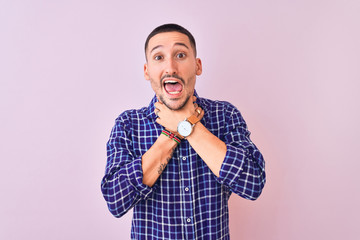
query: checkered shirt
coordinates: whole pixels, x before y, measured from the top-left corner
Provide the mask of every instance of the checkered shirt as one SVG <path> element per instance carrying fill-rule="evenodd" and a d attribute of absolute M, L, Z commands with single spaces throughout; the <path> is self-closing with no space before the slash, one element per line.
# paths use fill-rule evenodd
<path fill-rule="evenodd" d="M 228 148 L 220 172 L 220 176 L 217 178 L 186 140 L 182 140 L 175 150 L 171 160 L 152 188 L 142 183 L 142 169 L 141 158 L 157 139 L 164 127 L 155 122 L 154 105 L 157 97 L 153 98 L 149 106 L 136 110 L 127 110 L 117 118 L 107 145 L 107 162 L 105 174 L 101 184 L 101 189 L 110 211 L 116 217 L 121 217 L 133 207 L 133 216 L 131 232 L 131 239 L 212 239 L 217 240 L 224 239 L 230 239 L 229 225 L 228 201 L 232 192 L 246 199 L 254 200 L 258 198 L 265 184 L 265 165 L 262 155 L 250 139 L 246 124 L 239 111 L 230 103 L 222 101 L 215 101 L 197 97 L 197 103 L 206 113 L 201 121 L 207 129 L 224 142 Z"/>

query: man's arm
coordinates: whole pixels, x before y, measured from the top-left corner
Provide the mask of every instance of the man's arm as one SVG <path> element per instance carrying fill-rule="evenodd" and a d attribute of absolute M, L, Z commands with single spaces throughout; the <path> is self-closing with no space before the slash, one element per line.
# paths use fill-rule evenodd
<path fill-rule="evenodd" d="M 126 113 L 119 116 L 113 129 L 107 145 L 107 154 L 108 156 L 105 177 L 104 175 L 101 185 L 103 195 L 108 204 L 110 212 L 116 217 L 120 217 L 124 214 L 142 199 L 147 199 L 153 191 L 152 187 L 165 168 L 172 156 L 174 150 L 176 149 L 177 143 L 165 135 L 161 134 L 152 146 L 141 156 L 136 156 L 134 152 L 134 146 L 131 137 L 130 119 L 134 117 Z M 168 120 L 176 125 L 187 116 L 192 114 L 195 110 L 194 101 L 197 99 L 196 98 L 190 99 L 184 108 L 178 111 L 166 111 L 162 108 L 163 112 L 159 111 L 158 122 L 160 118 Z M 163 105 L 158 102 L 155 106 Z"/>
<path fill-rule="evenodd" d="M 198 154 L 204 161 L 215 175 L 219 178 L 219 174 L 226 152 L 226 147 L 225 143 L 218 138 L 209 131 L 201 122 L 197 122 L 194 127 L 191 135 L 186 138 L 194 149 Z M 156 121 L 166 128 L 176 133 L 177 129 L 178 123 L 196 113 L 195 112 L 195 108 L 198 106 L 192 102 L 189 104 L 190 100 L 187 105 L 185 111 L 173 111 L 169 109 L 163 104 L 160 102 L 156 103 L 156 108 L 160 110 L 159 115 L 161 112 L 160 118 Z M 202 111 L 199 117 L 200 119 L 204 116 L 204 111 Z M 195 101 L 197 97 L 193 97 L 193 101 Z"/>
<path fill-rule="evenodd" d="M 112 130 L 107 146 L 107 161 L 105 173 L 101 183 L 101 189 L 104 197 L 108 205 L 109 211 L 116 217 L 120 217 L 123 215 L 142 199 L 147 199 L 152 193 L 153 189 L 142 183 L 142 162 L 141 157 L 136 156 L 134 145 L 131 135 L 133 134 L 130 120 L 135 116 L 126 112 L 118 117 Z"/>
<path fill-rule="evenodd" d="M 120 217 L 124 214 L 141 200 L 146 199 L 150 196 L 153 190 L 152 187 L 165 168 L 170 159 L 178 143 L 161 133 L 153 145 L 142 156 L 138 156 L 135 152 L 134 143 L 131 137 L 133 133 L 131 125 L 131 118 L 137 117 L 130 113 L 126 112 L 119 116 L 112 130 L 107 146 L 107 158 L 106 171 L 101 184 L 101 189 L 104 197 L 107 202 L 110 212 L 116 217 Z"/>
<path fill-rule="evenodd" d="M 156 181 L 166 167 L 172 156 L 173 152 L 177 148 L 177 143 L 168 137 L 162 134 L 161 133 L 159 137 L 153 145 L 142 157 L 143 183 L 150 187 L 153 186 Z M 158 116 L 157 122 L 166 128 L 171 130 L 172 132 L 176 132 L 176 128 L 173 126 L 177 126 L 178 122 L 182 120 L 195 112 L 196 104 L 194 104 L 196 97 L 192 97 L 186 104 L 182 109 L 174 111 L 167 108 L 163 103 L 159 102 L 155 103 L 155 110 Z"/>
<path fill-rule="evenodd" d="M 168 137 L 162 134 L 161 133 L 159 137 L 156 141 L 152 146 L 142 157 L 143 181 L 145 185 L 152 187 L 158 178 L 166 167 L 172 156 L 173 152 L 177 148 L 177 143 Z"/>
<path fill-rule="evenodd" d="M 210 132 L 200 121 L 194 126 L 192 134 L 186 138 L 189 142 L 189 143 L 208 166 L 213 173 L 218 177 L 220 172 L 221 167 L 226 154 L 227 149 L 226 144 L 217 137 Z"/>
<path fill-rule="evenodd" d="M 187 138 L 190 144 L 211 170 L 218 178 L 217 180 L 222 184 L 226 185 L 235 193 L 247 199 L 254 200 L 258 198 L 265 183 L 265 174 L 263 157 L 256 147 L 251 142 L 248 137 L 249 132 L 247 130 L 240 134 L 243 136 L 237 139 L 243 138 L 241 141 L 232 141 L 232 139 L 236 139 L 239 133 L 236 128 L 229 134 L 227 144 L 214 135 L 199 122 L 195 126 L 191 135 Z"/>
<path fill-rule="evenodd" d="M 228 103 L 224 103 L 224 114 L 221 122 L 226 123 L 222 128 L 219 138 L 221 138 L 226 145 L 227 149 L 226 154 L 221 167 L 219 177 L 215 180 L 231 189 L 231 191 L 247 199 L 254 200 L 259 197 L 266 182 L 265 167 L 265 163 L 262 155 L 250 138 L 250 133 L 247 128 L 247 126 L 238 109 Z"/>
<path fill-rule="evenodd" d="M 265 164 L 262 155 L 256 147 L 251 141 L 249 137 L 250 133 L 247 129 L 245 121 L 243 120 L 239 111 L 234 107 L 229 105 L 225 111 L 226 118 L 223 122 L 227 124 L 224 126 L 225 132 L 222 140 L 209 131 L 201 122 L 196 123 L 190 136 L 186 137 L 189 143 L 217 177 L 218 182 L 225 185 L 237 194 L 247 199 L 255 200 L 260 194 L 265 183 Z M 168 129 L 176 129 L 175 126 L 165 121 L 157 121 Z M 165 112 L 164 106 L 158 106 Z"/>

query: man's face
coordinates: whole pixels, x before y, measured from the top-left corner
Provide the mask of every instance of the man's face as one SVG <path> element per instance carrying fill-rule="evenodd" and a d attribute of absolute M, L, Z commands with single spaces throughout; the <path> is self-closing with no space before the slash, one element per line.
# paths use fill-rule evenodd
<path fill-rule="evenodd" d="M 196 79 L 196 75 L 201 75 L 202 69 L 201 60 L 195 57 L 194 50 L 190 43 L 188 37 L 184 34 L 177 32 L 166 32 L 157 34 L 150 39 L 146 53 L 147 58 L 147 62 L 144 66 L 144 73 L 145 79 L 149 80 L 153 89 L 160 101 L 166 105 L 169 109 L 178 110 L 183 107 L 194 93 Z"/>

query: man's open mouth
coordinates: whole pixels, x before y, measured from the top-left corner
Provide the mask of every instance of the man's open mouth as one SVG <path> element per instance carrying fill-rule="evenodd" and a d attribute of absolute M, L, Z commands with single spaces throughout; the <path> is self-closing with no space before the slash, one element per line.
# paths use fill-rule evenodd
<path fill-rule="evenodd" d="M 170 80 L 165 80 L 164 83 L 164 87 L 165 91 L 169 94 L 174 95 L 181 93 L 183 89 L 183 85 L 178 81 L 172 79 Z"/>

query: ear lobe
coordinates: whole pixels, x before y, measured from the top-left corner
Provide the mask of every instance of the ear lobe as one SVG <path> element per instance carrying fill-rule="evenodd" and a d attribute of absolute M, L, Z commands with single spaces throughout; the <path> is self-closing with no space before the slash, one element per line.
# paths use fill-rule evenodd
<path fill-rule="evenodd" d="M 202 71 L 202 63 L 200 58 L 197 58 L 196 61 L 196 75 L 199 75 L 197 76 L 201 75 Z"/>
<path fill-rule="evenodd" d="M 150 77 L 149 77 L 147 64 L 144 64 L 144 77 L 146 80 L 150 80 Z"/>

